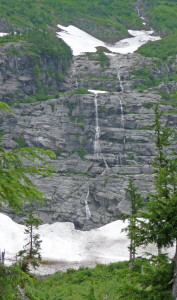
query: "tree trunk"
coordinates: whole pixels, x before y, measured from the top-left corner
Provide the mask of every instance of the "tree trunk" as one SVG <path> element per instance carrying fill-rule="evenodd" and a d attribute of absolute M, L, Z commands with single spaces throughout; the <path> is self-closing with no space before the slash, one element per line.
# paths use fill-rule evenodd
<path fill-rule="evenodd" d="M 132 249 L 133 242 L 131 238 L 130 243 L 130 249 L 129 253 L 130 255 L 129 260 L 132 260 L 133 256 Z"/>
<path fill-rule="evenodd" d="M 134 265 L 134 262 L 130 261 L 133 259 L 133 239 L 131 239 L 130 242 L 130 249 L 129 247 L 130 251 L 129 249 L 130 256 L 129 261 L 130 259 L 129 268 L 130 270 L 133 269 Z"/>
<path fill-rule="evenodd" d="M 173 280 L 172 295 L 173 299 L 176 300 L 177 300 L 177 241 L 176 243 L 176 250 L 174 258 L 174 269 Z"/>
<path fill-rule="evenodd" d="M 158 247 L 158 255 L 161 255 L 162 253 L 162 248 L 160 247 Z"/>

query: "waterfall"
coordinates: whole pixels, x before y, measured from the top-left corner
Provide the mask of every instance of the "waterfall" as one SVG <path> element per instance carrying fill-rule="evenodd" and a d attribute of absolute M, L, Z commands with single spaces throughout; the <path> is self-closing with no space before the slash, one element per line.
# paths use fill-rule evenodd
<path fill-rule="evenodd" d="M 125 121 L 123 107 L 121 99 L 119 98 L 120 105 L 121 119 L 121 128 L 125 129 Z M 119 152 L 120 150 L 118 146 L 118 152 L 116 160 L 117 161 L 116 165 L 119 166 L 123 166 L 123 158 L 124 156 L 120 153 Z M 124 129 L 123 144 L 123 153 L 125 150 L 126 144 L 126 140 L 125 131 Z"/>
<path fill-rule="evenodd" d="M 98 108 L 97 95 L 100 93 L 107 93 L 102 91 L 89 90 L 89 91 L 94 93 L 95 95 L 94 99 L 95 107 L 95 132 L 94 149 L 94 154 L 96 158 L 99 158 L 100 155 L 103 160 L 105 165 L 105 169 L 109 169 L 108 165 L 105 158 L 104 157 L 101 153 L 101 149 L 99 140 L 100 134 L 100 130 L 98 118 Z"/>
<path fill-rule="evenodd" d="M 125 122 L 124 117 L 123 106 L 120 98 L 119 100 L 120 104 L 121 116 L 121 127 L 124 128 L 124 120 Z"/>
<path fill-rule="evenodd" d="M 91 213 L 89 208 L 87 198 L 88 200 L 89 194 L 89 188 L 87 194 L 87 195 L 85 199 L 85 206 L 86 214 L 86 218 L 88 221 L 91 217 Z"/>
<path fill-rule="evenodd" d="M 71 76 L 72 79 L 74 76 L 76 88 L 77 90 L 79 87 L 78 81 L 77 78 L 76 74 L 77 76 L 77 74 L 75 65 L 73 63 L 73 74 Z"/>
<path fill-rule="evenodd" d="M 109 169 L 108 165 L 104 157 L 102 157 L 105 165 L 106 170 L 107 169 Z"/>
<path fill-rule="evenodd" d="M 124 136 L 123 141 L 124 146 L 124 150 L 125 150 L 126 142 L 126 136 Z"/>
<path fill-rule="evenodd" d="M 141 16 L 140 15 L 140 11 L 138 7 L 137 8 L 137 13 L 140 18 Z"/>
<path fill-rule="evenodd" d="M 94 154 L 97 158 L 99 156 L 101 151 L 100 150 L 99 138 L 100 136 L 100 129 L 98 123 L 98 107 L 97 98 L 97 94 L 95 94 L 94 103 L 95 101 L 95 134 L 94 149 Z"/>
<path fill-rule="evenodd" d="M 118 70 L 117 77 L 118 78 L 120 85 L 121 91 L 124 92 L 123 84 L 121 79 L 120 72 Z"/>
<path fill-rule="evenodd" d="M 117 155 L 117 167 L 118 165 L 123 166 L 123 162 L 122 157 L 123 157 L 121 153 Z"/>

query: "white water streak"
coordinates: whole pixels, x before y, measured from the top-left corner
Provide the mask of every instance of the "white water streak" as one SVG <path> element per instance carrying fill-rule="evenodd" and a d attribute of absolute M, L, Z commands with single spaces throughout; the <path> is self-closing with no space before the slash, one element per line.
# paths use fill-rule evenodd
<path fill-rule="evenodd" d="M 120 85 L 121 91 L 124 92 L 124 89 L 123 84 L 121 78 L 121 76 L 119 71 L 118 69 L 117 77 L 119 81 Z"/>
<path fill-rule="evenodd" d="M 125 121 L 124 116 L 123 107 L 121 99 L 119 99 L 120 104 L 121 116 L 121 126 L 123 129 L 125 124 L 124 123 Z"/>
<path fill-rule="evenodd" d="M 100 150 L 100 145 L 99 141 L 100 133 L 100 128 L 98 122 L 98 107 L 97 98 L 97 94 L 95 94 L 94 102 L 95 104 L 95 134 L 94 149 L 94 155 L 97 157 L 99 157 L 101 151 Z"/>
<path fill-rule="evenodd" d="M 86 214 L 86 218 L 88 221 L 91 217 L 91 212 L 89 208 L 87 198 L 88 200 L 89 194 L 89 188 L 88 190 L 87 195 L 85 199 L 85 206 Z"/>

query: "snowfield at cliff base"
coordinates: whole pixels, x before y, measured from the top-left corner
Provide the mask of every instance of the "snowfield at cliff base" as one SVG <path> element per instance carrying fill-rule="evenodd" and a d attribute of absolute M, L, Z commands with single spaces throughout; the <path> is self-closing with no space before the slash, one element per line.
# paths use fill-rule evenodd
<path fill-rule="evenodd" d="M 41 248 L 42 261 L 49 262 L 40 265 L 35 272 L 37 274 L 44 275 L 53 273 L 57 271 L 65 271 L 69 268 L 90 267 L 94 267 L 97 263 L 106 264 L 127 260 L 129 259 L 129 250 L 128 252 L 129 241 L 126 236 L 125 232 L 121 230 L 126 227 L 127 223 L 120 220 L 116 221 L 99 228 L 88 231 L 82 231 L 74 229 L 74 224 L 67 222 L 66 223 L 60 222 L 52 224 L 46 224 L 39 226 L 38 232 L 42 241 Z M 6 258 L 5 263 L 8 264 L 15 262 L 15 257 L 18 251 L 24 248 L 26 235 L 24 233 L 25 226 L 18 224 L 11 220 L 11 218 L 3 214 L 0 214 L 0 245 L 1 251 L 5 249 L 6 253 Z M 152 254 L 157 254 L 157 249 L 155 245 L 150 245 L 147 247 L 143 247 L 138 250 L 138 255 L 143 255 L 143 253 L 148 252 Z M 169 247 L 168 252 L 172 258 L 173 257 L 175 249 Z"/>

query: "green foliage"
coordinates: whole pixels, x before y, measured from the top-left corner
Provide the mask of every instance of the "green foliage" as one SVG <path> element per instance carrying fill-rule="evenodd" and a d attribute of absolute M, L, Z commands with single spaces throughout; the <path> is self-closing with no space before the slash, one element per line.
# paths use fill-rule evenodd
<path fill-rule="evenodd" d="M 129 270 L 128 262 L 122 262 L 111 264 L 107 266 L 103 265 L 98 265 L 92 269 L 84 269 L 74 270 L 70 269 L 65 273 L 61 273 L 59 272 L 49 276 L 45 279 L 39 279 L 30 284 L 26 285 L 25 290 L 28 297 L 35 300 L 50 299 L 52 300 L 57 299 L 68 300 L 105 299 L 120 300 L 124 299 L 129 300 L 151 300 L 170 300 L 171 286 L 169 283 L 172 276 L 172 264 L 168 263 L 166 257 L 162 256 L 157 259 L 153 258 L 149 260 L 141 259 L 137 259 L 133 270 Z M 142 264 L 143 266 L 143 275 L 142 272 Z"/>
<path fill-rule="evenodd" d="M 18 103 L 31 103 L 41 101 L 46 101 L 51 99 L 55 99 L 59 97 L 62 93 L 58 92 L 60 93 L 56 93 L 51 95 L 42 93 L 38 93 L 34 95 L 27 97 L 29 98 L 23 99 L 19 99 L 15 101 L 11 102 L 10 101 L 10 105 L 15 105 L 13 106 L 18 107 Z"/>
<path fill-rule="evenodd" d="M 143 68 L 137 71 L 132 71 L 132 75 L 134 76 L 134 79 L 141 79 L 141 82 L 143 79 L 144 83 L 142 84 L 143 83 L 139 84 L 134 83 L 136 84 L 134 84 L 134 88 L 138 88 L 142 90 L 151 87 L 158 85 L 158 83 L 161 81 L 158 79 L 156 79 L 152 73 L 147 67 L 143 66 Z"/>
<path fill-rule="evenodd" d="M 27 147 L 26 140 L 25 142 L 24 135 L 22 134 L 18 137 L 14 138 L 14 139 L 18 144 L 19 148 L 22 148 Z"/>
<path fill-rule="evenodd" d="M 148 242 L 153 242 L 157 244 L 158 248 L 164 247 L 173 244 L 177 236 L 177 221 L 176 217 L 177 211 L 177 172 L 176 174 L 177 166 L 177 156 L 175 152 L 171 153 L 167 151 L 166 147 L 171 145 L 175 141 L 176 135 L 174 129 L 162 124 L 161 121 L 162 112 L 159 112 L 157 105 L 155 111 L 155 119 L 154 126 L 155 134 L 156 154 L 153 163 L 154 173 L 155 177 L 154 180 L 155 192 L 149 194 L 150 200 L 147 206 L 147 211 L 140 215 L 147 221 L 140 220 L 140 230 L 142 239 L 141 243 Z"/>
<path fill-rule="evenodd" d="M 29 276 L 22 272 L 19 266 L 18 265 L 10 266 L 12 267 L 7 267 L 1 264 L 0 265 L 0 299 L 3 300 L 14 300 L 12 299 L 20 300 L 21 298 L 20 292 L 19 291 L 19 287 L 23 288 L 26 283 L 32 283 L 32 282 Z"/>
<path fill-rule="evenodd" d="M 145 45 L 144 45 L 137 50 L 138 53 L 144 55 L 142 56 L 150 57 L 154 57 L 162 59 L 160 60 L 165 60 L 170 56 L 175 57 L 177 52 L 177 45 L 176 41 L 177 37 L 177 31 L 174 31 L 176 32 L 170 34 L 162 39 L 154 42 L 150 42 Z"/>
<path fill-rule="evenodd" d="M 165 1 L 167 0 L 145 0 L 145 4 L 147 5 L 148 9 L 148 11 L 147 12 L 151 19 L 152 25 L 153 27 L 158 29 L 158 30 L 167 32 L 175 30 L 176 27 L 177 29 L 177 5 L 176 1 L 171 0 Z"/>
<path fill-rule="evenodd" d="M 154 105 L 154 103 L 152 102 L 147 102 L 149 103 L 144 103 L 142 106 L 149 109 L 153 107 Z"/>
<path fill-rule="evenodd" d="M 0 111 L 3 112 L 1 111 L 6 112 L 12 112 L 11 108 L 5 103 L 0 101 Z"/>
<path fill-rule="evenodd" d="M 27 217 L 24 221 L 25 227 L 25 233 L 27 236 L 26 241 L 28 243 L 24 245 L 24 250 L 19 251 L 16 257 L 20 257 L 20 261 L 19 265 L 23 272 L 28 273 L 29 271 L 29 267 L 30 265 L 35 268 L 39 267 L 39 262 L 41 259 L 40 251 L 41 247 L 40 248 L 41 242 L 40 237 L 38 233 L 36 233 L 36 230 L 42 222 L 39 218 L 34 216 L 35 212 L 34 210 L 30 209 L 30 210 Z"/>
<path fill-rule="evenodd" d="M 11 35 L 0 38 L 0 43 L 3 44 L 7 42 L 17 42 L 20 47 L 19 54 L 25 53 L 27 59 L 26 63 L 28 68 L 32 75 L 36 90 L 37 95 L 30 97 L 29 102 L 41 95 L 41 102 L 45 98 L 46 100 L 46 94 L 54 92 L 43 82 L 47 82 L 47 78 L 52 78 L 57 89 L 57 91 L 64 79 L 72 58 L 72 53 L 70 48 L 60 39 L 56 37 L 55 33 L 47 28 L 45 30 L 41 30 L 37 29 L 30 30 L 20 35 L 11 36 Z"/>
<path fill-rule="evenodd" d="M 52 167 L 46 166 L 44 165 L 47 163 L 45 157 L 48 156 L 51 158 L 55 157 L 52 151 L 34 148 L 22 148 L 13 150 L 9 152 L 5 152 L 2 147 L 0 149 L 0 165 L 1 169 L 0 188 L 0 203 L 7 203 L 9 207 L 15 210 L 22 209 L 21 205 L 26 201 L 36 200 L 37 201 L 42 201 L 44 197 L 44 194 L 38 191 L 33 183 L 29 177 L 28 174 L 32 176 L 38 175 L 43 176 L 51 176 L 54 171 Z M 22 160 L 25 158 L 29 161 L 29 165 L 24 165 Z"/>
<path fill-rule="evenodd" d="M 81 87 L 77 89 L 68 93 L 69 96 L 71 96 L 75 94 L 90 94 L 90 92 L 86 89 L 87 88 Z"/>
<path fill-rule="evenodd" d="M 73 151 L 73 153 L 77 153 L 80 158 L 83 159 L 84 159 L 84 157 L 87 153 L 87 152 L 83 147 L 79 147 L 79 148 Z"/>
<path fill-rule="evenodd" d="M 73 170 L 69 170 L 67 171 L 63 171 L 64 174 L 75 175 L 81 175 L 90 177 L 90 173 L 88 172 L 82 172 Z"/>
<path fill-rule="evenodd" d="M 130 203 L 130 214 L 128 215 L 123 215 L 123 220 L 128 220 L 128 226 L 124 229 L 122 230 L 127 232 L 127 236 L 130 240 L 130 244 L 129 248 L 130 254 L 130 260 L 133 259 L 135 259 L 136 249 L 138 244 L 137 237 L 137 220 L 138 214 L 140 210 L 143 206 L 144 205 L 144 201 L 140 194 L 138 192 L 139 189 L 135 186 L 133 181 L 131 178 L 129 181 L 128 187 L 126 190 L 127 194 L 128 192 Z"/>
<path fill-rule="evenodd" d="M 175 57 L 177 52 L 177 45 L 176 41 L 177 37 L 177 5 L 176 1 L 168 0 L 169 1 L 161 0 L 143 0 L 146 7 L 146 13 L 151 21 L 151 26 L 161 33 L 164 37 L 160 40 L 155 42 L 150 42 L 143 46 L 139 48 L 137 52 L 145 56 L 152 57 L 157 57 L 165 61 L 169 55 Z"/>
<path fill-rule="evenodd" d="M 99 37 L 105 40 L 111 40 L 111 38 L 118 39 L 119 37 L 127 34 L 127 28 L 134 26 L 142 26 L 142 22 L 135 12 L 132 4 L 135 0 L 126 0 L 122 1 L 110 0 L 109 1 L 103 0 L 97 0 L 93 1 L 85 0 L 81 1 L 81 0 L 74 1 L 70 0 L 41 0 L 37 1 L 33 0 L 29 1 L 25 0 L 9 0 L 8 3 L 5 1 L 1 1 L 0 6 L 0 17 L 6 19 L 10 24 L 15 25 L 21 28 L 36 28 L 47 29 L 47 26 L 56 26 L 59 19 L 62 24 L 76 24 L 76 26 L 81 27 L 91 33 L 95 27 L 99 29 L 94 33 Z M 86 19 L 86 23 L 82 21 Z M 112 32 L 112 37 L 110 37 Z M 13 26 L 12 31 L 13 33 Z"/>
<path fill-rule="evenodd" d="M 172 101 L 172 105 L 176 107 L 177 105 L 177 90 L 176 90 L 172 92 L 170 96 L 171 96 Z"/>
<path fill-rule="evenodd" d="M 168 101 L 169 99 L 170 101 L 170 95 L 164 90 L 158 90 L 158 92 L 163 99 Z"/>
<path fill-rule="evenodd" d="M 38 191 L 29 176 L 40 176 L 51 176 L 54 171 L 52 167 L 48 166 L 46 158 L 48 157 L 55 160 L 55 155 L 52 151 L 34 148 L 20 148 L 7 152 L 0 146 L 0 168 L 1 172 L 0 181 L 0 205 L 3 203 L 8 204 L 9 207 L 15 210 L 21 210 L 24 202 L 34 200 L 43 202 L 44 194 Z M 6 109 L 9 107 L 4 103 L 0 105 Z M 24 165 L 23 161 L 24 159 L 28 161 L 28 164 Z M 21 138 L 20 141 L 21 144 Z"/>
<path fill-rule="evenodd" d="M 109 58 L 102 50 L 98 50 L 97 53 L 98 53 L 97 58 L 96 60 L 99 61 L 102 68 L 108 67 L 110 64 Z"/>

